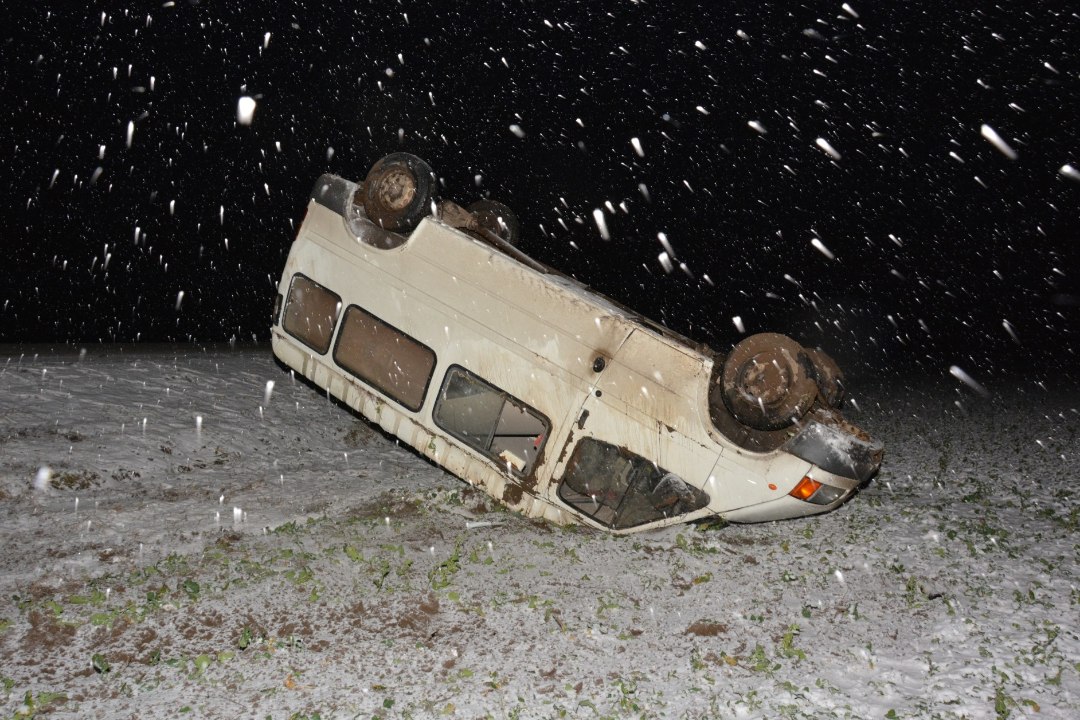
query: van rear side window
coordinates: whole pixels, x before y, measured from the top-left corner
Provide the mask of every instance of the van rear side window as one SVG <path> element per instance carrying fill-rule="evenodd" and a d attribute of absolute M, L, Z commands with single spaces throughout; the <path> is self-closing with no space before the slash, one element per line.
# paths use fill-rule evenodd
<path fill-rule="evenodd" d="M 435 353 L 427 347 L 356 306 L 350 306 L 346 311 L 333 356 L 337 364 L 413 412 L 418 411 L 423 404 L 425 395 L 436 361 Z"/>
<path fill-rule="evenodd" d="M 433 416 L 436 423 L 455 437 L 492 458 L 515 474 L 528 476 L 550 432 L 550 421 L 534 409 L 462 368 L 455 366 L 448 371 Z"/>
<path fill-rule="evenodd" d="M 303 275 L 295 274 L 292 281 L 283 319 L 283 327 L 289 333 L 316 352 L 323 354 L 328 350 L 341 308 L 341 297 Z"/>
<path fill-rule="evenodd" d="M 703 492 L 640 456 L 611 444 L 585 437 L 579 443 L 568 463 L 564 481 L 558 491 L 560 498 L 579 511 L 614 529 L 623 529 L 698 510 L 709 503 L 709 497 Z"/>

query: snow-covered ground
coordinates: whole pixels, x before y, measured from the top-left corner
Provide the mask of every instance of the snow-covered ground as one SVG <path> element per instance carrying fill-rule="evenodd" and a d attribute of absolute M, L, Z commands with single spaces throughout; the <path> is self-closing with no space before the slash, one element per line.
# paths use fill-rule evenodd
<path fill-rule="evenodd" d="M 947 375 L 933 381 L 856 384 L 851 418 L 887 443 L 881 476 L 850 503 L 828 516 L 777 524 L 702 528 L 689 526 L 624 538 L 537 523 L 508 513 L 279 369 L 267 348 L 96 347 L 81 353 L 0 347 L 0 678 L 3 716 L 277 718 L 588 717 L 1039 718 L 1080 717 L 1080 503 L 1070 483 L 1080 448 L 1080 390 L 1019 379 L 982 399 Z"/>

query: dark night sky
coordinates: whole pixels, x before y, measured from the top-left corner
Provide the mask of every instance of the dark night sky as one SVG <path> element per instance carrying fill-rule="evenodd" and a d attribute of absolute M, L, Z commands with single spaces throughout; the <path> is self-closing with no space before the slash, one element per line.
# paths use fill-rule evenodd
<path fill-rule="evenodd" d="M 523 222 L 525 251 L 632 307 L 721 350 L 738 340 L 737 315 L 748 332 L 779 330 L 834 353 L 843 365 L 946 373 L 953 364 L 982 379 L 1010 371 L 1043 373 L 1080 367 L 1080 182 L 1061 171 L 1067 163 L 1080 172 L 1080 15 L 1055 3 L 969 3 L 608 2 L 178 2 L 32 3 L 9 13 L 0 48 L 2 196 L 0 211 L 9 258 L 0 274 L 0 342 L 212 341 L 266 339 L 274 287 L 314 179 L 328 170 L 358 181 L 382 154 L 405 149 L 426 159 L 443 181 L 442 195 L 466 204 L 485 192 L 513 207 Z M 663 272 L 658 233 L 665 233 L 686 271 Z M 259 99 L 253 125 L 236 124 L 237 99 L 246 93 Z M 611 241 L 601 240 L 592 213 L 610 200 Z M 1012 160 L 980 133 L 990 125 L 1018 155 Z M 834 160 L 816 143 L 820 137 L 841 155 Z M 810 243 L 815 237 L 836 256 L 831 260 Z"/>

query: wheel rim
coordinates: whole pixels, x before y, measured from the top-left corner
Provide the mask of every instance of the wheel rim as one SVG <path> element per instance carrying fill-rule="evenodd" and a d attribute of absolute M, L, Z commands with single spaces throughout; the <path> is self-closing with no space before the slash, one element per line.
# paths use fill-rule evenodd
<path fill-rule="evenodd" d="M 386 174 L 379 178 L 375 186 L 370 192 L 370 197 L 380 206 L 390 211 L 399 212 L 407 208 L 416 196 L 416 182 L 411 172 L 402 167 L 393 167 Z"/>

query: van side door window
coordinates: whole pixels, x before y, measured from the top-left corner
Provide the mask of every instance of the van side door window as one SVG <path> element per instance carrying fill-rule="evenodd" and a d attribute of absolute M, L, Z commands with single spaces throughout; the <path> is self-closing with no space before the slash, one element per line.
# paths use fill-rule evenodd
<path fill-rule="evenodd" d="M 587 436 L 579 442 L 566 467 L 566 471 L 558 492 L 560 498 L 578 511 L 613 529 L 623 529 L 689 513 L 706 506 L 710 498 L 699 489 L 688 484 L 675 474 L 666 471 L 639 455 L 605 442 Z"/>
<path fill-rule="evenodd" d="M 530 474 L 550 432 L 550 421 L 531 407 L 459 366 L 453 366 L 448 371 L 433 413 L 436 424 L 458 439 L 495 460 L 513 474 L 524 477 Z"/>

